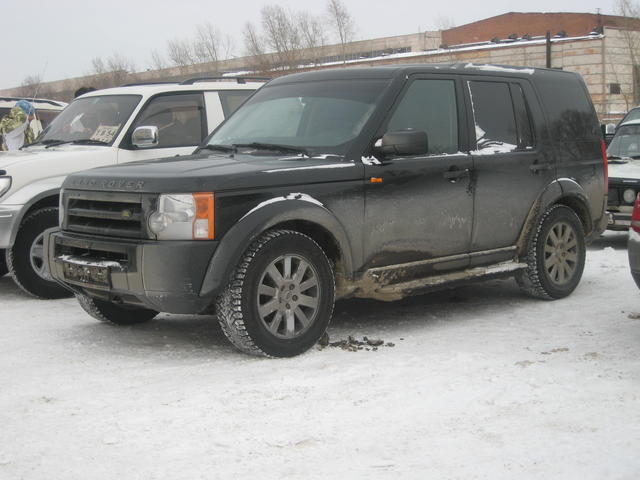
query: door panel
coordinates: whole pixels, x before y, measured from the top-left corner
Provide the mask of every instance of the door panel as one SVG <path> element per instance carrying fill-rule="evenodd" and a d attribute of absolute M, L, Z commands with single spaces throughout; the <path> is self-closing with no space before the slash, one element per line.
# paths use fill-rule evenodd
<path fill-rule="evenodd" d="M 472 227 L 473 199 L 471 192 L 472 157 L 460 152 L 460 139 L 465 131 L 460 84 L 450 77 L 430 76 L 409 80 L 381 132 L 420 130 L 427 132 L 429 148 L 425 154 L 408 157 L 386 156 L 383 163 L 367 165 L 365 169 L 365 264 L 367 268 L 434 259 L 454 255 L 462 255 L 453 261 L 441 264 L 440 268 L 464 268 L 468 263 L 467 255 Z"/>
<path fill-rule="evenodd" d="M 543 130 L 544 118 L 529 83 L 510 80 L 469 79 L 466 91 L 470 96 L 476 133 L 476 148 L 472 153 L 474 160 L 474 223 L 471 244 L 471 251 L 491 250 L 515 245 L 528 215 L 538 196 L 555 177 L 552 159 L 543 155 Z M 472 257 L 472 265 L 480 265 L 496 261 L 496 255 Z M 514 256 L 512 251 L 506 251 L 499 260 L 506 260 Z"/>

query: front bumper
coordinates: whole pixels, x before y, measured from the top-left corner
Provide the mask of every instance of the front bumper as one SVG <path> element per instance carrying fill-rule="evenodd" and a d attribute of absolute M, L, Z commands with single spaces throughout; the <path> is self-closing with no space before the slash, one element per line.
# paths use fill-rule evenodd
<path fill-rule="evenodd" d="M 45 256 L 51 276 L 71 290 L 95 298 L 126 305 L 144 307 L 163 312 L 190 314 L 201 313 L 213 304 L 214 296 L 200 297 L 200 289 L 210 261 L 218 245 L 218 241 L 167 241 L 108 239 L 62 232 L 56 228 L 45 231 Z M 69 273 L 70 265 L 72 270 L 86 270 L 86 275 L 82 272 L 72 278 Z"/>
<path fill-rule="evenodd" d="M 5 249 L 12 246 L 15 233 L 18 229 L 21 216 L 20 215 L 24 205 L 0 205 L 0 249 Z"/>
<path fill-rule="evenodd" d="M 608 219 L 607 224 L 607 230 L 623 231 L 627 231 L 630 227 L 632 212 L 608 211 L 607 214 Z"/>

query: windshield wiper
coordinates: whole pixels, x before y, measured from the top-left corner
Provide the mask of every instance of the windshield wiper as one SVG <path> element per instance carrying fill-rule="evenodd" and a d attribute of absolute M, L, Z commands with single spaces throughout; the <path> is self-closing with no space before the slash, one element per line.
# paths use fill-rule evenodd
<path fill-rule="evenodd" d="M 93 145 L 109 145 L 109 143 L 101 140 L 87 139 L 67 140 L 46 140 L 42 142 L 48 148 L 65 144 Z"/>
<path fill-rule="evenodd" d="M 206 150 L 219 151 L 231 153 L 231 152 L 235 152 L 235 148 L 231 146 L 225 145 L 216 145 L 206 144 L 208 145 L 201 146 L 198 148 L 198 152 L 201 150 Z"/>
<path fill-rule="evenodd" d="M 239 144 L 232 144 L 236 151 L 239 148 L 252 148 L 266 150 L 286 152 L 299 153 L 304 155 L 310 157 L 308 150 L 302 147 L 288 145 L 274 144 L 269 143 L 251 142 L 253 143 Z"/>

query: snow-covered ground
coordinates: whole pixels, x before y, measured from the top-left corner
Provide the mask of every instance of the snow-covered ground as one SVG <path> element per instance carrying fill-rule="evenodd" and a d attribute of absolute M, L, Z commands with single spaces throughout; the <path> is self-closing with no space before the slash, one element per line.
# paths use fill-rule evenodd
<path fill-rule="evenodd" d="M 640 477 L 640 318 L 640 293 L 628 273 L 624 234 L 608 234 L 589 249 L 583 282 L 571 297 L 552 303 L 523 297 L 513 281 L 495 281 L 391 303 L 357 300 L 339 302 L 329 331 L 332 342 L 352 336 L 382 339 L 395 345 L 351 352 L 335 347 L 317 348 L 298 358 L 282 360 L 255 359 L 232 350 L 212 317 L 162 316 L 147 325 L 120 329 L 96 322 L 82 312 L 75 300 L 42 301 L 26 298 L 8 278 L 0 279 L 0 479 L 208 479 L 255 478 L 524 479 L 636 479 Z"/>

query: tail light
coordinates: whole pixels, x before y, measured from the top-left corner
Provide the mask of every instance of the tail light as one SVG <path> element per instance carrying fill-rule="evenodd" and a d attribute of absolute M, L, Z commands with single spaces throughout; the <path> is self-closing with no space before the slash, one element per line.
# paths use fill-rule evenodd
<path fill-rule="evenodd" d="M 631 222 L 630 226 L 635 232 L 640 233 L 640 193 L 636 198 L 633 210 Z"/>
<path fill-rule="evenodd" d="M 604 170 L 604 186 L 605 190 L 604 191 L 606 195 L 608 192 L 608 162 L 606 149 L 606 145 L 604 141 L 605 140 L 601 140 L 601 150 L 603 162 Z"/>

